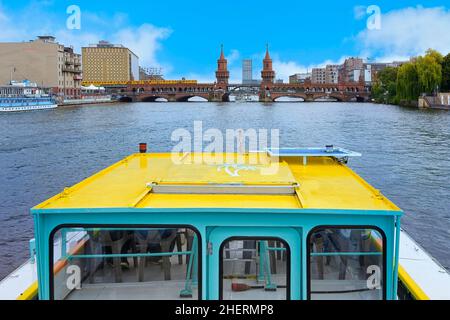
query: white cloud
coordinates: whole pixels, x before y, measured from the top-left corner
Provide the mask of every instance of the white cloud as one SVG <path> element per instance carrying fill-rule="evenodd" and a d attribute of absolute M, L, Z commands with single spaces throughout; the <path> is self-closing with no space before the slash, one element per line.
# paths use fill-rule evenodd
<path fill-rule="evenodd" d="M 237 50 L 235 49 L 234 48 L 226 58 L 228 61 L 228 65 L 233 65 L 234 63 L 239 61 L 240 57 L 240 52 Z"/>
<path fill-rule="evenodd" d="M 157 52 L 162 49 L 160 41 L 168 38 L 172 31 L 167 28 L 162 28 L 149 24 L 144 24 L 137 28 L 130 27 L 117 31 L 112 37 L 112 42 L 119 43 L 129 48 L 140 57 L 140 62 L 142 66 L 162 67 L 161 63 L 157 60 Z M 165 70 L 165 72 L 170 72 L 170 70 Z"/>
<path fill-rule="evenodd" d="M 158 59 L 158 53 L 162 48 L 162 42 L 170 36 L 172 31 L 169 28 L 159 27 L 149 24 L 143 24 L 137 27 L 131 26 L 126 26 L 128 16 L 123 13 L 116 13 L 111 16 L 99 15 L 82 10 L 82 30 L 70 30 L 65 27 L 65 14 L 58 19 L 39 8 L 25 8 L 20 12 L 5 12 L 0 3 L 0 41 L 26 41 L 37 38 L 36 36 L 45 34 L 54 35 L 57 39 L 57 41 L 67 46 L 73 46 L 77 52 L 81 52 L 81 47 L 96 43 L 100 40 L 107 40 L 113 43 L 122 44 L 130 49 L 140 57 L 140 65 L 148 67 L 163 67 L 164 72 L 171 72 L 172 68 L 169 64 L 165 64 Z M 40 19 L 31 19 L 29 15 L 34 12 Z"/>
<path fill-rule="evenodd" d="M 375 58 L 383 60 L 403 59 L 422 54 L 429 48 L 433 48 L 445 54 L 450 53 L 450 11 L 443 7 L 429 8 L 418 6 L 388 12 L 382 15 L 381 26 L 381 30 L 365 30 L 359 33 L 354 40 L 356 41 L 361 52 L 361 56 Z"/>

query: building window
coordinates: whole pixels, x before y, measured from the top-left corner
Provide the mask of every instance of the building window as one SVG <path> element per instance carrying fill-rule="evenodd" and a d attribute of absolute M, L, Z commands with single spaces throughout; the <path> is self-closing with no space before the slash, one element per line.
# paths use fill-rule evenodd
<path fill-rule="evenodd" d="M 58 300 L 89 300 L 93 299 L 106 300 L 158 300 L 201 299 L 201 251 L 200 236 L 194 228 L 181 226 L 161 226 L 129 227 L 109 226 L 105 227 L 91 226 L 63 226 L 52 233 L 50 244 L 50 269 L 51 299 Z"/>
<path fill-rule="evenodd" d="M 386 298 L 385 282 L 386 250 L 384 233 L 380 230 L 375 228 L 345 227 L 320 227 L 312 231 L 308 237 L 308 247 L 309 251 L 308 258 L 308 295 L 310 300 L 382 300 Z"/>
<path fill-rule="evenodd" d="M 273 239 L 261 238 L 255 239 L 242 237 L 244 238 L 233 238 L 226 241 L 222 244 L 220 251 L 220 300 L 286 300 L 290 299 L 290 250 L 288 245 L 283 241 L 279 239 Z"/>

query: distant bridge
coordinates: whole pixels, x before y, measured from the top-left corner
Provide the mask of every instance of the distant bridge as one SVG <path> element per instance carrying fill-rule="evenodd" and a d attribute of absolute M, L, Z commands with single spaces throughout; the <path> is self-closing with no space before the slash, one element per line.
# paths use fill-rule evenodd
<path fill-rule="evenodd" d="M 337 84 L 314 84 L 310 83 L 300 84 L 279 84 L 261 85 L 239 84 L 231 84 L 221 87 L 213 83 L 199 83 L 195 84 L 175 83 L 173 84 L 148 84 L 144 85 L 136 84 L 131 84 L 123 88 L 117 92 L 122 101 L 137 102 L 154 102 L 160 99 L 164 99 L 170 102 L 186 102 L 195 97 L 199 97 L 208 101 L 223 102 L 229 101 L 229 97 L 235 92 L 241 89 L 249 89 L 253 94 L 258 94 L 261 102 L 274 102 L 281 98 L 297 98 L 307 102 L 311 102 L 323 99 L 334 99 L 341 102 L 358 101 L 368 101 L 370 93 L 364 85 L 359 83 Z"/>
<path fill-rule="evenodd" d="M 230 74 L 228 70 L 226 58 L 222 47 L 221 55 L 218 64 L 215 83 L 197 83 L 197 81 L 182 80 L 180 81 L 132 81 L 124 83 L 118 83 L 108 87 L 114 90 L 120 96 L 122 101 L 153 102 L 164 99 L 170 102 L 186 102 L 195 97 L 199 97 L 212 102 L 226 102 L 230 101 L 230 95 L 241 93 L 244 91 L 259 95 L 260 102 L 273 102 L 283 97 L 295 98 L 299 98 L 305 101 L 316 101 L 322 99 L 335 99 L 339 101 L 368 101 L 370 94 L 363 81 L 350 83 L 328 84 L 318 84 L 308 81 L 304 83 L 292 84 L 274 83 L 275 73 L 268 46 L 266 55 L 263 61 L 262 80 L 261 84 L 229 84 Z"/>

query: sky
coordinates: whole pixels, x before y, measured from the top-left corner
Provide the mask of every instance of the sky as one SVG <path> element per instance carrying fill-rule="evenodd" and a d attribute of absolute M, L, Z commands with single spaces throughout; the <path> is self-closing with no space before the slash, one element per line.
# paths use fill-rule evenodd
<path fill-rule="evenodd" d="M 254 59 L 254 79 L 259 79 L 265 48 L 269 44 L 277 78 L 287 80 L 290 74 L 303 72 L 332 63 L 342 63 L 346 57 L 356 56 L 373 61 L 385 61 L 404 60 L 423 53 L 429 48 L 434 48 L 445 54 L 450 53 L 450 0 L 427 0 L 415 1 L 395 0 L 323 1 L 285 0 L 272 1 L 262 0 L 230 0 L 226 1 L 198 0 L 143 1 L 69 0 L 0 0 L 0 41 L 28 41 L 39 35 L 54 35 L 61 44 L 72 45 L 79 53 L 82 47 L 104 40 L 125 45 L 139 56 L 141 67 L 161 67 L 166 79 L 179 79 L 183 77 L 204 82 L 214 81 L 214 74 L 222 43 L 229 62 L 231 81 L 240 81 L 242 77 L 242 59 Z M 73 29 L 73 11 L 67 12 L 73 4 L 80 9 L 80 28 Z M 373 10 L 373 5 L 378 7 L 380 14 Z M 69 29 L 67 25 L 68 20 L 72 23 Z"/>

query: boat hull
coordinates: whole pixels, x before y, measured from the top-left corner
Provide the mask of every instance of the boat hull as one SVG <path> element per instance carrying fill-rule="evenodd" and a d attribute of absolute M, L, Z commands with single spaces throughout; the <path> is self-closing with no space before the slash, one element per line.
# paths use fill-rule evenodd
<path fill-rule="evenodd" d="M 21 106 L 1 107 L 0 108 L 0 112 L 17 112 L 30 111 L 39 110 L 54 109 L 58 107 L 58 105 L 56 104 L 50 104 L 48 105 L 35 105 Z"/>

